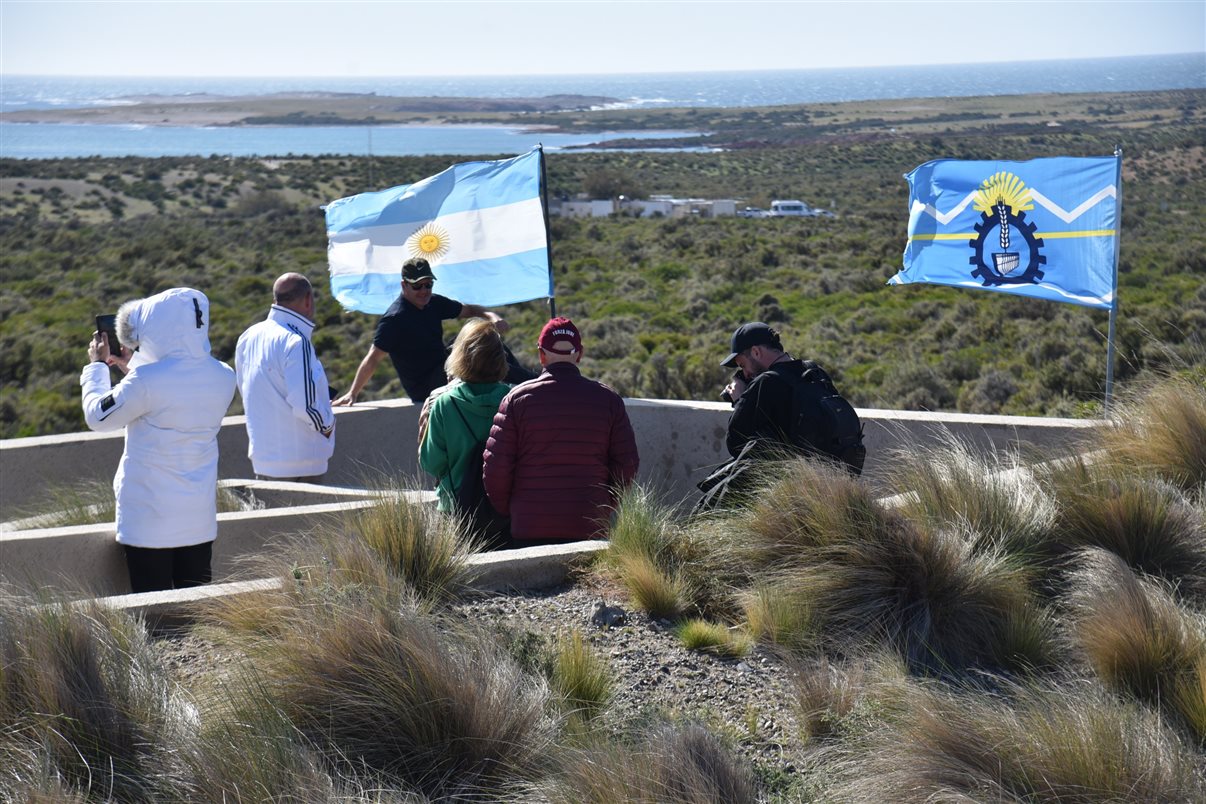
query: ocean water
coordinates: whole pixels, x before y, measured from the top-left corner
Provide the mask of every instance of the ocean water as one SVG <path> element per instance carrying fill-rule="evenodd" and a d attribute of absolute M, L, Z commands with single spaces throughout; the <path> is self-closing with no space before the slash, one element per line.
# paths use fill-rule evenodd
<path fill-rule="evenodd" d="M 178 127 L 133 125 L 5 124 L 0 119 L 0 156 L 14 158 L 80 158 L 94 156 L 268 156 L 361 155 L 387 156 L 444 154 L 455 155 L 519 154 L 541 144 L 547 152 L 634 136 L 649 140 L 693 135 L 697 132 L 670 131 L 656 132 L 609 132 L 585 134 L 560 134 L 501 126 L 332 126 Z M 689 150 L 706 150 L 704 145 Z"/>
<path fill-rule="evenodd" d="M 370 93 L 397 96 L 531 97 L 559 94 L 591 95 L 615 99 L 607 105 L 619 108 L 732 107 L 922 97 L 1206 88 L 1206 53 L 1176 55 L 992 64 L 745 72 L 494 77 L 266 78 L 129 78 L 6 76 L 0 86 L 0 112 L 52 108 L 79 108 L 130 103 L 129 96 L 198 94 L 245 95 L 311 91 Z M 0 120 L 0 155 L 21 158 L 43 158 L 99 154 L 148 156 L 192 154 L 255 155 L 367 154 L 370 150 L 367 134 L 357 127 L 282 127 L 253 131 L 219 128 L 13 125 Z M 408 134 L 378 126 L 372 135 L 371 153 L 379 155 L 447 153 L 452 154 L 521 152 L 542 140 L 549 149 L 626 136 L 623 131 L 605 135 L 543 135 L 539 139 L 510 127 L 475 127 L 477 132 L 449 131 L 450 127 Z"/>

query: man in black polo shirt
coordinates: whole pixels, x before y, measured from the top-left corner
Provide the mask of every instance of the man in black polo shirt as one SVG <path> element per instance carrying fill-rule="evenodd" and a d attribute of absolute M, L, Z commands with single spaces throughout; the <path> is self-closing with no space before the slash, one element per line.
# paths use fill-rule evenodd
<path fill-rule="evenodd" d="M 510 326 L 500 316 L 477 305 L 467 304 L 433 293 L 434 276 L 428 261 L 422 258 L 413 258 L 403 264 L 400 295 L 379 321 L 370 350 L 359 366 L 349 391 L 332 402 L 336 406 L 352 405 L 385 356 L 389 356 L 408 395 L 417 404 L 422 404 L 432 390 L 447 383 L 444 367 L 447 351 L 443 338 L 442 321 L 450 319 L 484 318 L 493 322 L 500 332 L 505 333 Z"/>

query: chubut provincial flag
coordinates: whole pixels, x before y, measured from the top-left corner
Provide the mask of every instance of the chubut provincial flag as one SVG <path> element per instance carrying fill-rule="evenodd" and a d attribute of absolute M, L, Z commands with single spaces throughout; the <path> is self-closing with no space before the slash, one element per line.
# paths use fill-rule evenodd
<path fill-rule="evenodd" d="M 332 294 L 344 308 L 369 313 L 384 313 L 400 292 L 401 266 L 408 258 L 423 257 L 432 265 L 439 293 L 463 302 L 491 306 L 553 296 L 548 256 L 548 238 L 541 198 L 542 150 L 537 148 L 526 154 L 506 160 L 461 163 L 413 184 L 337 199 L 325 207 Z"/>
<path fill-rule="evenodd" d="M 1115 306 L 1120 156 L 1092 158 L 1045 158 L 1021 162 L 936 160 L 921 165 L 906 175 L 910 190 L 910 210 L 903 268 L 888 284 L 931 283 L 997 291 L 1105 309 Z"/>

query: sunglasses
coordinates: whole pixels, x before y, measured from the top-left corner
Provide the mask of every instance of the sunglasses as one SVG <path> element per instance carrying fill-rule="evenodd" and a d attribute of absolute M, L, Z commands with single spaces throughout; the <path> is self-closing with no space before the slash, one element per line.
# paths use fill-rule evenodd
<path fill-rule="evenodd" d="M 418 291 L 431 290 L 433 287 L 433 282 L 429 281 L 428 282 L 416 283 L 409 283 L 412 289 Z"/>

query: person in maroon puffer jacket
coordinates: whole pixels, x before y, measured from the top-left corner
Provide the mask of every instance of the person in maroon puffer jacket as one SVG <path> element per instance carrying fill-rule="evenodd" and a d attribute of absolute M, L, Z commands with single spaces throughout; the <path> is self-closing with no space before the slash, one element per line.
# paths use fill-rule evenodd
<path fill-rule="evenodd" d="M 502 401 L 495 416 L 484 455 L 483 478 L 488 497 L 499 514 L 510 514 L 514 546 L 567 542 L 607 537 L 610 517 L 619 491 L 634 480 L 639 464 L 637 444 L 622 398 L 605 385 L 582 377 L 577 365 L 582 355 L 581 335 L 569 318 L 554 318 L 543 327 L 538 344 L 543 374 L 512 389 Z"/>

